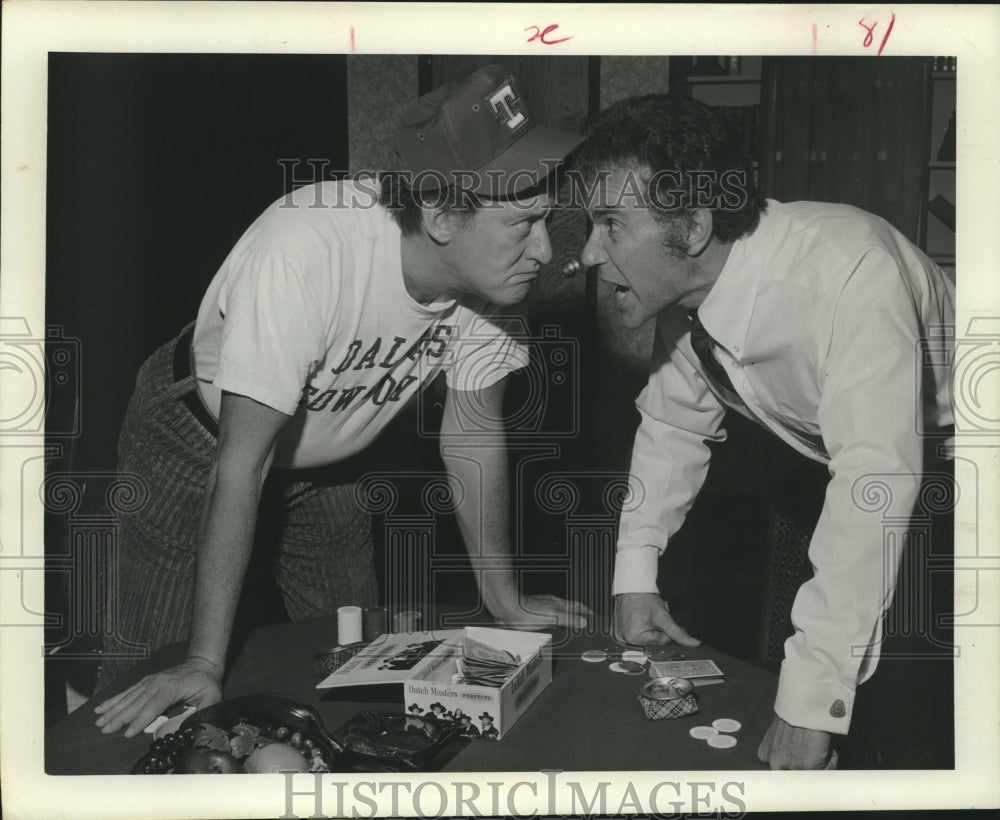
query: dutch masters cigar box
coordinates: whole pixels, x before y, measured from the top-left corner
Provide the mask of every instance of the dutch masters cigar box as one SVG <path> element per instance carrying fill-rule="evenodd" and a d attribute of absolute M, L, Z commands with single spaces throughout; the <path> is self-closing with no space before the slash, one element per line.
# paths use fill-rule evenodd
<path fill-rule="evenodd" d="M 317 684 L 320 689 L 350 686 L 401 683 L 405 710 L 413 715 L 457 722 L 468 716 L 471 734 L 500 739 L 551 681 L 551 638 L 549 634 L 479 627 L 461 629 L 382 635 Z"/>

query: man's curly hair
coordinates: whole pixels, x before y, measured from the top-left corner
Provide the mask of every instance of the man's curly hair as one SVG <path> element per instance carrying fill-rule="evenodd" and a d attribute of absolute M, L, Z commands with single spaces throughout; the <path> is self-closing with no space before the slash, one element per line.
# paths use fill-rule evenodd
<path fill-rule="evenodd" d="M 652 212 L 667 220 L 689 219 L 698 199 L 691 198 L 692 187 L 700 178 L 713 218 L 713 234 L 719 241 L 730 242 L 753 232 L 765 207 L 765 199 L 755 188 L 750 160 L 745 149 L 733 137 L 710 107 L 698 101 L 656 94 L 630 98 L 616 103 L 598 114 L 587 129 L 586 138 L 570 161 L 583 178 L 592 181 L 616 168 L 637 171 L 645 166 L 652 174 L 643 181 Z M 705 185 L 705 179 L 716 181 Z"/>

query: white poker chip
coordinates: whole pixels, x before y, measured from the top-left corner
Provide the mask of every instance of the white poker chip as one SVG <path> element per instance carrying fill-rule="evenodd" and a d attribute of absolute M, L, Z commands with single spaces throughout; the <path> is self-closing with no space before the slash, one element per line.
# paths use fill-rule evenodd
<path fill-rule="evenodd" d="M 729 733 L 734 733 L 739 731 L 742 727 L 741 723 L 736 720 L 728 718 L 721 718 L 713 721 L 712 725 L 718 732 Z"/>
<path fill-rule="evenodd" d="M 689 733 L 691 737 L 702 740 L 706 740 L 714 737 L 719 734 L 718 730 L 710 726 L 697 726 L 690 729 Z"/>
<path fill-rule="evenodd" d="M 720 749 L 731 748 L 737 745 L 737 739 L 730 735 L 720 734 L 706 739 L 709 746 Z"/>
<path fill-rule="evenodd" d="M 583 652 L 580 657 L 586 662 L 595 663 L 603 662 L 607 657 L 607 653 L 603 650 L 596 650 L 588 650 Z"/>
<path fill-rule="evenodd" d="M 622 661 L 630 661 L 636 663 L 645 664 L 647 661 L 647 656 L 644 650 L 627 650 L 622 653 Z"/>

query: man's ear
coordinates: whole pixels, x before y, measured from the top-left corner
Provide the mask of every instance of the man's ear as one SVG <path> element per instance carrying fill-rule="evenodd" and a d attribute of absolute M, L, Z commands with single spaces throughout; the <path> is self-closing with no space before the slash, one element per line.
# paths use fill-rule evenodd
<path fill-rule="evenodd" d="M 687 237 L 688 255 L 694 257 L 700 255 L 705 249 L 711 240 L 713 231 L 713 219 L 711 211 L 705 208 L 698 208 L 691 212 Z"/>
<path fill-rule="evenodd" d="M 436 243 L 440 245 L 445 245 L 449 243 L 464 223 L 459 214 L 442 208 L 423 208 L 421 212 L 423 228 L 429 237 Z"/>

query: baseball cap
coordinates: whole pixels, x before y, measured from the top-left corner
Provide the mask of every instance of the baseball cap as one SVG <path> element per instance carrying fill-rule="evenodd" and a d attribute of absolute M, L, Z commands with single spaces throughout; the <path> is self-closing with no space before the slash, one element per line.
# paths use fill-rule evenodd
<path fill-rule="evenodd" d="M 397 158 L 413 189 L 427 192 L 448 185 L 457 185 L 477 194 L 500 199 L 520 193 L 539 185 L 583 138 L 580 134 L 546 128 L 537 124 L 511 72 L 501 65 L 489 65 L 479 69 L 463 80 L 450 82 L 424 95 L 403 113 L 395 141 Z"/>

